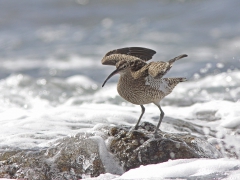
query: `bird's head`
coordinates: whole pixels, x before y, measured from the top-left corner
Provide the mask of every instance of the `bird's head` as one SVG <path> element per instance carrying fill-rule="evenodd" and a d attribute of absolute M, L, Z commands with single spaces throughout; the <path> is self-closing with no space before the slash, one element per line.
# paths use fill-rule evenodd
<path fill-rule="evenodd" d="M 125 73 L 129 66 L 130 68 L 131 64 L 129 61 L 122 60 L 116 63 L 116 69 L 107 77 L 102 86 L 103 87 L 108 80 L 113 76 L 118 73 L 123 74 L 121 73 Z"/>

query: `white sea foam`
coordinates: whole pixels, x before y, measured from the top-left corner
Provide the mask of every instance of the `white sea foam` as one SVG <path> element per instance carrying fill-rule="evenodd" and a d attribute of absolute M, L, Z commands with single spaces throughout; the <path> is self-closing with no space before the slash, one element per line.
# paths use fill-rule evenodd
<path fill-rule="evenodd" d="M 84 86 L 86 88 L 93 86 L 97 86 L 96 82 L 95 82 L 91 79 L 85 76 L 79 75 L 74 75 L 76 76 L 72 76 L 66 79 L 67 83 L 70 84 Z"/>
<path fill-rule="evenodd" d="M 96 140 L 96 141 L 98 144 L 99 150 L 99 154 L 102 162 L 105 169 L 108 173 L 116 174 L 121 175 L 119 174 L 123 174 L 124 170 L 123 169 L 119 164 L 119 162 L 115 159 L 113 154 L 111 154 L 107 148 L 105 143 L 101 137 L 96 136 L 91 138 L 92 139 Z"/>
<path fill-rule="evenodd" d="M 190 102 L 188 101 L 196 102 L 216 100 L 224 100 L 239 101 L 240 99 L 240 72 L 238 71 L 234 71 L 230 72 L 226 72 L 215 75 L 210 75 L 200 79 L 181 83 L 175 88 L 171 94 L 165 98 L 172 101 L 174 100 L 176 103 L 176 99 L 179 101 L 183 101 Z"/>
<path fill-rule="evenodd" d="M 151 179 L 174 178 L 182 178 L 193 177 L 191 178 L 198 177 L 204 177 L 207 179 L 215 178 L 218 174 L 219 177 L 223 176 L 228 176 L 231 174 L 236 177 L 238 174 L 240 177 L 240 169 L 239 171 L 240 164 L 240 160 L 222 159 L 180 159 L 178 160 L 169 160 L 168 162 L 152 165 L 142 166 L 138 168 L 130 170 L 118 178 L 115 179 L 146 179 Z M 225 179 L 230 179 L 230 177 L 228 178 Z"/>
<path fill-rule="evenodd" d="M 138 180 L 142 179 L 146 180 L 169 179 L 185 179 L 189 178 L 198 179 L 209 179 L 207 180 L 215 179 L 234 180 L 238 180 L 240 175 L 240 161 L 238 160 L 222 158 L 223 159 L 186 159 L 170 160 L 166 162 L 162 163 L 143 166 L 141 166 L 138 168 L 132 169 L 120 176 L 113 175 L 108 173 L 101 175 L 95 178 L 86 178 L 86 180 L 124 180 L 131 179 Z"/>

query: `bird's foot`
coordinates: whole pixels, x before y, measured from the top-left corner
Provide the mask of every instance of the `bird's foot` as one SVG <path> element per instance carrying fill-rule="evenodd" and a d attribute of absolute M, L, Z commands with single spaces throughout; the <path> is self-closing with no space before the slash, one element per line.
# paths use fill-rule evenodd
<path fill-rule="evenodd" d="M 163 137 L 161 134 L 154 133 L 153 136 L 154 139 L 157 139 Z"/>
<path fill-rule="evenodd" d="M 155 130 L 154 134 L 153 135 L 155 139 L 160 138 L 164 138 L 166 134 L 164 133 L 160 130 L 159 131 L 162 133 L 158 133 L 158 130 Z"/>
<path fill-rule="evenodd" d="M 132 132 L 138 130 L 138 126 L 133 126 L 135 127 L 130 128 L 128 132 L 127 133 L 128 136 L 130 132 L 131 134 Z"/>

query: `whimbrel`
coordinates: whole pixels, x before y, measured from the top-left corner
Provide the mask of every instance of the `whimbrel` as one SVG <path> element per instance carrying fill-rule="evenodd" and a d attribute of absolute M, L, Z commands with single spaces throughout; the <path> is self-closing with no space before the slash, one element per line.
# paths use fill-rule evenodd
<path fill-rule="evenodd" d="M 120 96 L 126 100 L 134 104 L 142 106 L 141 107 L 142 112 L 134 128 L 137 129 L 145 110 L 144 104 L 154 103 L 158 107 L 160 111 L 160 118 L 155 131 L 154 134 L 156 136 L 161 123 L 164 116 L 164 113 L 160 105 L 160 101 L 166 96 L 171 93 L 175 86 L 180 82 L 186 81 L 186 78 L 162 78 L 170 69 L 175 61 L 188 56 L 185 53 L 172 59 L 166 62 L 162 62 L 162 61 L 146 63 L 146 61 L 150 60 L 156 52 L 153 50 L 141 47 L 128 47 L 126 48 L 116 49 L 109 52 L 105 55 L 101 61 L 103 65 L 115 65 L 116 69 L 107 77 L 102 86 L 103 87 L 109 78 L 118 73 L 120 74 L 120 78 L 118 82 L 117 89 Z"/>

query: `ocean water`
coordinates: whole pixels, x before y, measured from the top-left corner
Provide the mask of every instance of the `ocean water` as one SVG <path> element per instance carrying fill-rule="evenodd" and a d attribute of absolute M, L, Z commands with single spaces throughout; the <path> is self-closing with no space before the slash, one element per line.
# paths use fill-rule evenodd
<path fill-rule="evenodd" d="M 91 0 L 39 0 L 35 1 L 25 0 L 20 1 L 2 0 L 0 4 L 0 120 L 1 127 L 0 136 L 0 150 L 13 149 L 17 148 L 26 149 L 48 147 L 56 140 L 63 137 L 70 136 L 83 131 L 93 131 L 93 127 L 99 124 L 120 125 L 135 125 L 141 111 L 140 107 L 127 102 L 118 95 L 116 88 L 118 76 L 114 77 L 102 88 L 101 86 L 104 80 L 116 67 L 101 65 L 101 58 L 112 49 L 131 46 L 140 46 L 155 49 L 157 53 L 152 60 L 165 61 L 184 53 L 189 56 L 177 62 L 165 77 L 185 77 L 189 80 L 178 85 L 171 94 L 160 103 L 166 115 L 160 128 L 164 131 L 175 132 L 189 132 L 200 137 L 205 137 L 209 142 L 219 144 L 225 158 L 234 158 L 237 164 L 240 154 L 240 32 L 240 24 L 239 13 L 240 1 L 236 0 L 224 1 L 225 0 L 199 1 L 182 0 L 176 1 L 165 0 L 161 1 L 153 0 L 149 1 L 125 0 L 120 1 L 102 0 L 95 1 Z M 159 113 L 158 107 L 151 104 L 146 106 L 146 111 L 142 121 L 148 121 L 157 124 Z"/>

